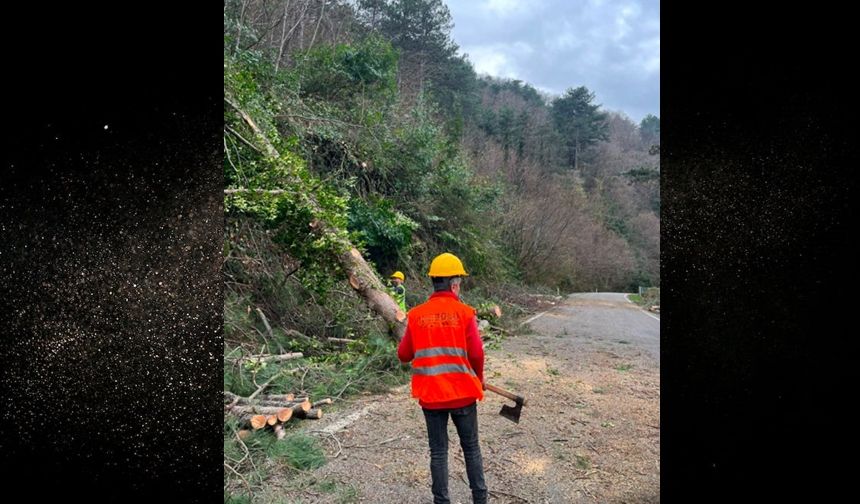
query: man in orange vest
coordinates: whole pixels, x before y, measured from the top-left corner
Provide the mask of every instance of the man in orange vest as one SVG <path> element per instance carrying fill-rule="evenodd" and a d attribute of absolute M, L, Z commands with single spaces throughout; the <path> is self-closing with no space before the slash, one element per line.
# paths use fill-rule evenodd
<path fill-rule="evenodd" d="M 479 445 L 476 401 L 483 399 L 483 376 L 484 354 L 474 309 L 459 300 L 461 278 L 467 275 L 461 262 L 454 254 L 444 253 L 432 260 L 429 272 L 435 291 L 426 302 L 408 311 L 406 332 L 398 347 L 398 357 L 403 363 L 412 361 L 412 396 L 417 398 L 423 410 L 428 432 L 431 463 L 432 491 L 435 504 L 448 504 L 448 415 L 455 425 L 464 455 L 473 503 L 487 503 L 487 488 L 484 480 L 481 451 Z"/>

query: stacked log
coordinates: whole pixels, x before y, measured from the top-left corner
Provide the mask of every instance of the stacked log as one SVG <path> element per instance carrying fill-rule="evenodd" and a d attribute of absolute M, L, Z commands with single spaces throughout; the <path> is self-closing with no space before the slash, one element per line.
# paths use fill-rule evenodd
<path fill-rule="evenodd" d="M 232 415 L 240 420 L 240 425 L 256 431 L 270 426 L 279 440 L 286 435 L 284 424 L 293 418 L 302 419 L 322 419 L 323 412 L 320 406 L 332 404 L 333 400 L 329 398 L 314 402 L 310 401 L 309 397 L 297 397 L 293 394 L 277 394 L 261 395 L 252 399 L 237 396 L 225 391 L 225 412 Z M 244 427 L 239 433 L 240 438 L 246 437 L 251 433 Z"/>

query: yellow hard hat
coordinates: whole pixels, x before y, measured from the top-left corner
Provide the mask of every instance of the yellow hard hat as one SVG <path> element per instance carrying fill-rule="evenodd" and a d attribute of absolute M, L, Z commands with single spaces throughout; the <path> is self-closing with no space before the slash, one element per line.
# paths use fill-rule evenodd
<path fill-rule="evenodd" d="M 431 277 L 443 277 L 464 276 L 468 276 L 459 258 L 450 253 L 443 253 L 434 258 L 431 263 L 428 275 Z"/>
<path fill-rule="evenodd" d="M 403 273 L 399 271 L 395 271 L 390 277 L 391 278 L 396 278 L 402 280 L 400 281 L 405 281 L 405 277 Z"/>

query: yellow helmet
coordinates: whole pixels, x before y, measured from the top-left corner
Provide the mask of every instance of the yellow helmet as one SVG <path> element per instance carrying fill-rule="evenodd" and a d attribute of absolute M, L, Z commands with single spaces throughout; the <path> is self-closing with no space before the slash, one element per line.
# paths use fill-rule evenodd
<path fill-rule="evenodd" d="M 464 276 L 468 276 L 459 258 L 450 253 L 443 253 L 434 258 L 431 263 L 428 275 L 431 277 L 443 277 Z"/>
<path fill-rule="evenodd" d="M 402 280 L 400 281 L 405 281 L 405 277 L 403 273 L 399 271 L 395 271 L 390 277 L 391 278 L 396 278 Z"/>

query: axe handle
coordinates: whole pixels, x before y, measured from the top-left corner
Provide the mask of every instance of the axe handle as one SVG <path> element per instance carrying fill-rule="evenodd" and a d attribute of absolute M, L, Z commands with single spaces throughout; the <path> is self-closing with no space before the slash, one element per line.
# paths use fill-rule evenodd
<path fill-rule="evenodd" d="M 526 399 L 516 395 L 508 391 L 490 384 L 485 383 L 485 388 L 495 393 L 505 397 L 509 399 L 520 403 L 526 406 Z"/>

